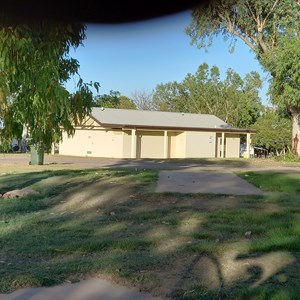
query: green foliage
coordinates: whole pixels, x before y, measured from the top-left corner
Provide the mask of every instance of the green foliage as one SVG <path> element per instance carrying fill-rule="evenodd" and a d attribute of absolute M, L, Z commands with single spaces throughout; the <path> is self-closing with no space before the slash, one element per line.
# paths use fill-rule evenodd
<path fill-rule="evenodd" d="M 132 101 L 133 100 L 125 96 L 121 95 L 119 98 L 120 101 L 119 104 L 117 108 L 124 109 L 137 109 L 136 104 Z"/>
<path fill-rule="evenodd" d="M 299 133 L 300 129 L 297 119 L 299 118 L 300 109 L 299 74 L 299 30 L 300 8 L 299 1 L 289 0 L 249 0 L 245 1 L 221 0 L 213 0 L 192 9 L 192 21 L 186 29 L 186 33 L 191 37 L 191 43 L 196 45 L 200 48 L 206 48 L 211 45 L 215 36 L 222 35 L 225 40 L 231 39 L 230 50 L 234 49 L 235 40 L 239 38 L 255 53 L 257 58 L 262 65 L 272 76 L 270 91 L 271 99 L 274 104 L 288 108 L 293 116 L 293 134 Z M 299 144 L 293 146 L 295 153 L 300 153 Z"/>
<path fill-rule="evenodd" d="M 220 72 L 217 66 L 212 66 L 210 69 L 207 63 L 200 65 L 197 71 L 194 75 L 188 74 L 181 83 L 175 82 L 157 85 L 152 102 L 157 110 L 209 114 L 213 114 L 233 126 L 238 127 L 246 128 L 253 124 L 259 116 L 262 106 L 258 93 L 261 86 L 261 80 L 258 73 L 252 72 L 246 75 L 244 79 L 231 69 L 227 70 L 225 81 L 220 80 Z"/>
<path fill-rule="evenodd" d="M 136 109 L 136 106 L 131 99 L 127 97 L 120 94 L 120 92 L 111 90 L 109 95 L 105 94 L 96 96 L 93 101 L 93 106 L 98 107 L 112 108 L 127 109 Z"/>
<path fill-rule="evenodd" d="M 77 48 L 85 38 L 85 25 L 76 23 L 52 22 L 45 20 L 37 20 L 27 24 L 9 23 L 1 22 L 0 27 L 0 116 L 4 126 L 1 130 L 1 140 L 8 140 L 15 136 L 20 137 L 23 127 L 26 126 L 33 141 L 38 145 L 42 145 L 48 150 L 53 142 L 58 142 L 61 138 L 63 128 L 70 135 L 74 133 L 74 125 L 79 124 L 90 111 L 92 106 L 92 95 L 91 88 L 98 90 L 99 83 L 85 83 L 80 78 L 77 85 L 78 91 L 72 96 L 62 85 L 72 76 L 78 74 L 79 62 L 68 55 L 70 47 Z"/>
<path fill-rule="evenodd" d="M 290 151 L 288 151 L 285 155 L 277 156 L 273 159 L 275 159 L 275 161 L 284 162 L 294 162 L 299 163 L 300 161 L 300 157 L 297 155 L 296 155 Z"/>
<path fill-rule="evenodd" d="M 257 130 L 256 134 L 252 138 L 252 144 L 262 146 L 269 150 L 269 152 L 276 150 L 279 151 L 286 147 L 291 148 L 291 128 L 292 126 L 290 118 L 280 116 L 275 110 L 271 110 L 264 113 L 256 122 L 252 127 L 252 128 Z"/>
<path fill-rule="evenodd" d="M 105 94 L 96 96 L 94 100 L 93 106 L 100 107 L 111 108 L 115 108 L 119 105 L 120 101 L 119 96 L 120 98 L 120 92 L 111 90 L 109 95 Z"/>
<path fill-rule="evenodd" d="M 257 55 L 260 60 L 261 53 L 266 53 L 273 50 L 277 45 L 278 38 L 284 34 L 287 29 L 298 29 L 299 11 L 300 13 L 298 1 L 282 0 L 250 0 L 246 1 L 224 0 L 213 0 L 207 2 L 203 5 L 194 8 L 192 12 L 192 21 L 186 29 L 186 33 L 191 37 L 191 43 L 196 45 L 200 48 L 206 48 L 211 45 L 215 36 L 222 35 L 225 41 L 231 40 L 229 46 L 232 51 L 237 37 L 247 44 Z"/>
<path fill-rule="evenodd" d="M 293 35 L 287 35 L 281 38 L 275 50 L 270 54 L 263 56 L 263 61 L 270 71 L 274 75 L 270 82 L 269 92 L 273 103 L 281 106 L 292 107 L 300 107 L 300 92 L 299 88 L 300 84 L 300 41 L 299 34 Z"/>

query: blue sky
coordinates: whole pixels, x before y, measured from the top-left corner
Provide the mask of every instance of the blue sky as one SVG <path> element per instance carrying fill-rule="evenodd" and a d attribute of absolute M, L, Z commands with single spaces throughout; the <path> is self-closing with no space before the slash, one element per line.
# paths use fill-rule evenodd
<path fill-rule="evenodd" d="M 187 11 L 160 18 L 137 22 L 113 25 L 101 24 L 87 24 L 86 38 L 83 42 L 84 45 L 69 54 L 80 62 L 79 73 L 85 82 L 94 81 L 100 82 L 101 88 L 98 94 L 109 94 L 110 90 L 118 91 L 123 95 L 131 97 L 134 92 L 139 91 L 151 93 L 158 84 L 176 81 L 181 82 L 188 73 L 194 74 L 199 66 L 205 62 L 210 66 L 216 65 L 220 70 L 223 79 L 228 68 L 232 68 L 243 77 L 251 71 L 258 71 L 261 75 L 262 79 L 266 79 L 267 75 L 261 68 L 254 55 L 244 43 L 238 40 L 234 54 L 230 54 L 228 48 L 228 43 L 224 42 L 221 36 L 215 40 L 213 46 L 209 48 L 207 53 L 202 49 L 190 44 L 190 39 L 184 31 L 191 21 L 191 11 Z M 264 80 L 261 95 L 263 102 L 268 105 L 266 94 L 268 83 Z M 72 93 L 75 88 L 74 79 L 67 84 L 67 89 Z"/>

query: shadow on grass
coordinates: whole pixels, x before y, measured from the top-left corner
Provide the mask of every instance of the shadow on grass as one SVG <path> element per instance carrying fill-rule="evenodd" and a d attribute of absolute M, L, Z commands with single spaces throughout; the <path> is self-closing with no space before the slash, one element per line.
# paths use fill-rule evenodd
<path fill-rule="evenodd" d="M 83 171 L 79 170 L 70 171 L 66 170 L 64 171 L 44 171 L 27 173 L 23 173 L 11 174 L 3 176 L 0 177 L 0 193 L 3 194 L 8 191 L 10 191 L 16 189 L 21 189 L 32 185 L 35 183 L 47 178 L 55 176 L 60 176 L 64 175 L 77 176 L 83 173 Z"/>
<path fill-rule="evenodd" d="M 253 197 L 248 196 L 187 194 L 183 195 L 172 193 L 154 194 L 149 188 L 157 179 L 157 171 L 151 170 L 118 169 L 112 170 L 104 170 L 43 172 L 18 175 L 20 187 L 35 184 L 56 177 L 57 181 L 39 196 L 14 199 L 0 199 L 1 238 L 0 243 L 0 292 L 7 292 L 23 286 L 47 286 L 60 283 L 66 280 L 76 281 L 99 273 L 117 282 L 127 285 L 136 286 L 155 295 L 168 296 L 178 299 L 242 299 L 252 299 L 258 296 L 262 299 L 269 299 L 281 294 L 291 297 L 299 294 L 298 284 L 300 277 L 299 271 L 300 256 L 298 195 L 292 195 L 287 199 L 282 195 L 259 196 Z M 11 186 L 13 175 L 0 177 L 1 187 Z"/>
<path fill-rule="evenodd" d="M 146 168 L 171 169 L 178 168 L 183 169 L 185 168 L 202 166 L 203 167 L 211 165 L 217 166 L 238 167 L 248 167 L 252 162 L 246 159 L 239 158 L 235 159 L 200 158 L 172 159 L 115 159 L 91 157 L 82 157 L 58 155 L 46 155 L 45 158 L 44 165 L 39 167 L 47 167 L 52 168 L 59 166 L 66 168 L 79 167 L 104 168 L 108 167 L 112 168 L 137 168 L 141 169 Z M 2 160 L 6 164 L 12 163 L 16 168 L 15 162 L 17 157 L 18 164 L 24 166 L 28 160 L 28 155 L 18 154 L 20 155 L 9 154 L 8 155 L 0 156 L 0 163 Z M 31 168 L 35 166 L 30 166 Z"/>
<path fill-rule="evenodd" d="M 231 167 L 238 166 L 243 167 L 249 165 L 250 162 L 244 159 L 219 159 L 211 158 L 213 159 L 207 158 L 193 158 L 177 159 L 123 159 L 115 162 L 113 165 L 119 167 L 135 166 L 137 167 L 156 168 L 154 167 L 163 168 L 188 168 L 192 166 L 204 166 L 209 165 L 222 166 L 222 165 L 229 166 L 233 166 Z"/>

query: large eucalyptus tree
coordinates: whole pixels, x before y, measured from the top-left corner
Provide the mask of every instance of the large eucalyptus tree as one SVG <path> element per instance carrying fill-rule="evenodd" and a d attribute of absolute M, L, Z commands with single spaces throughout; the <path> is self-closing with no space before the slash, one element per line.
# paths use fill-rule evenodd
<path fill-rule="evenodd" d="M 270 91 L 273 103 L 280 106 L 285 106 L 291 114 L 293 121 L 293 131 L 292 135 L 294 141 L 296 136 L 300 137 L 300 97 L 290 97 L 293 93 L 286 93 L 284 86 L 288 82 L 281 79 L 293 76 L 288 72 L 288 68 L 281 68 L 281 63 L 289 61 L 291 65 L 295 59 L 295 53 L 293 53 L 293 58 L 287 55 L 280 55 L 279 51 L 284 49 L 287 43 L 299 39 L 300 0 L 211 0 L 198 7 L 194 8 L 192 14 L 192 21 L 186 29 L 186 33 L 191 37 L 191 43 L 195 44 L 199 47 L 209 47 L 212 43 L 215 36 L 222 35 L 225 40 L 230 40 L 230 50 L 234 50 L 234 44 L 237 39 L 241 39 L 255 54 L 257 58 L 264 68 L 271 73 L 275 84 L 271 84 Z M 281 61 L 272 59 L 275 52 L 278 57 L 285 58 Z M 300 142 L 297 145 L 295 153 L 300 153 Z M 287 34 L 294 38 L 286 39 Z M 299 89 L 294 81 L 294 88 Z M 286 42 L 283 47 L 283 40 Z M 285 90 L 284 94 L 280 93 Z M 273 90 L 275 86 L 277 90 Z"/>
<path fill-rule="evenodd" d="M 84 83 L 82 79 L 78 76 L 77 92 L 70 94 L 65 87 L 65 82 L 78 73 L 79 69 L 79 62 L 68 55 L 71 47 L 77 48 L 85 38 L 85 25 L 83 24 L 36 20 L 27 23 L 13 22 L 2 17 L 0 24 L 0 118 L 3 124 L 0 133 L 0 140 L 8 142 L 14 135 L 19 137 L 25 125 L 35 145 L 44 147 L 46 150 L 50 148 L 52 143 L 61 140 L 63 129 L 71 136 L 74 132 L 74 126 L 78 125 L 91 110 L 93 95 L 91 90 L 92 86 L 98 89 L 99 83 Z"/>

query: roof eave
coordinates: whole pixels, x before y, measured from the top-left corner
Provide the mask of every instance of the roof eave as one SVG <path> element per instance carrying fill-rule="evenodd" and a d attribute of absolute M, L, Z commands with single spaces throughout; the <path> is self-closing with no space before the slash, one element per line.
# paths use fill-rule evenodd
<path fill-rule="evenodd" d="M 178 127 L 170 126 L 160 126 L 146 125 L 124 124 L 101 123 L 101 126 L 105 128 L 115 128 L 127 130 L 136 129 L 159 130 L 186 131 L 197 131 L 214 132 L 227 133 L 225 132 L 236 133 L 256 133 L 256 130 L 252 129 L 230 128 L 224 128 L 216 127 L 218 128 L 197 127 L 184 127 L 176 126 Z"/>

